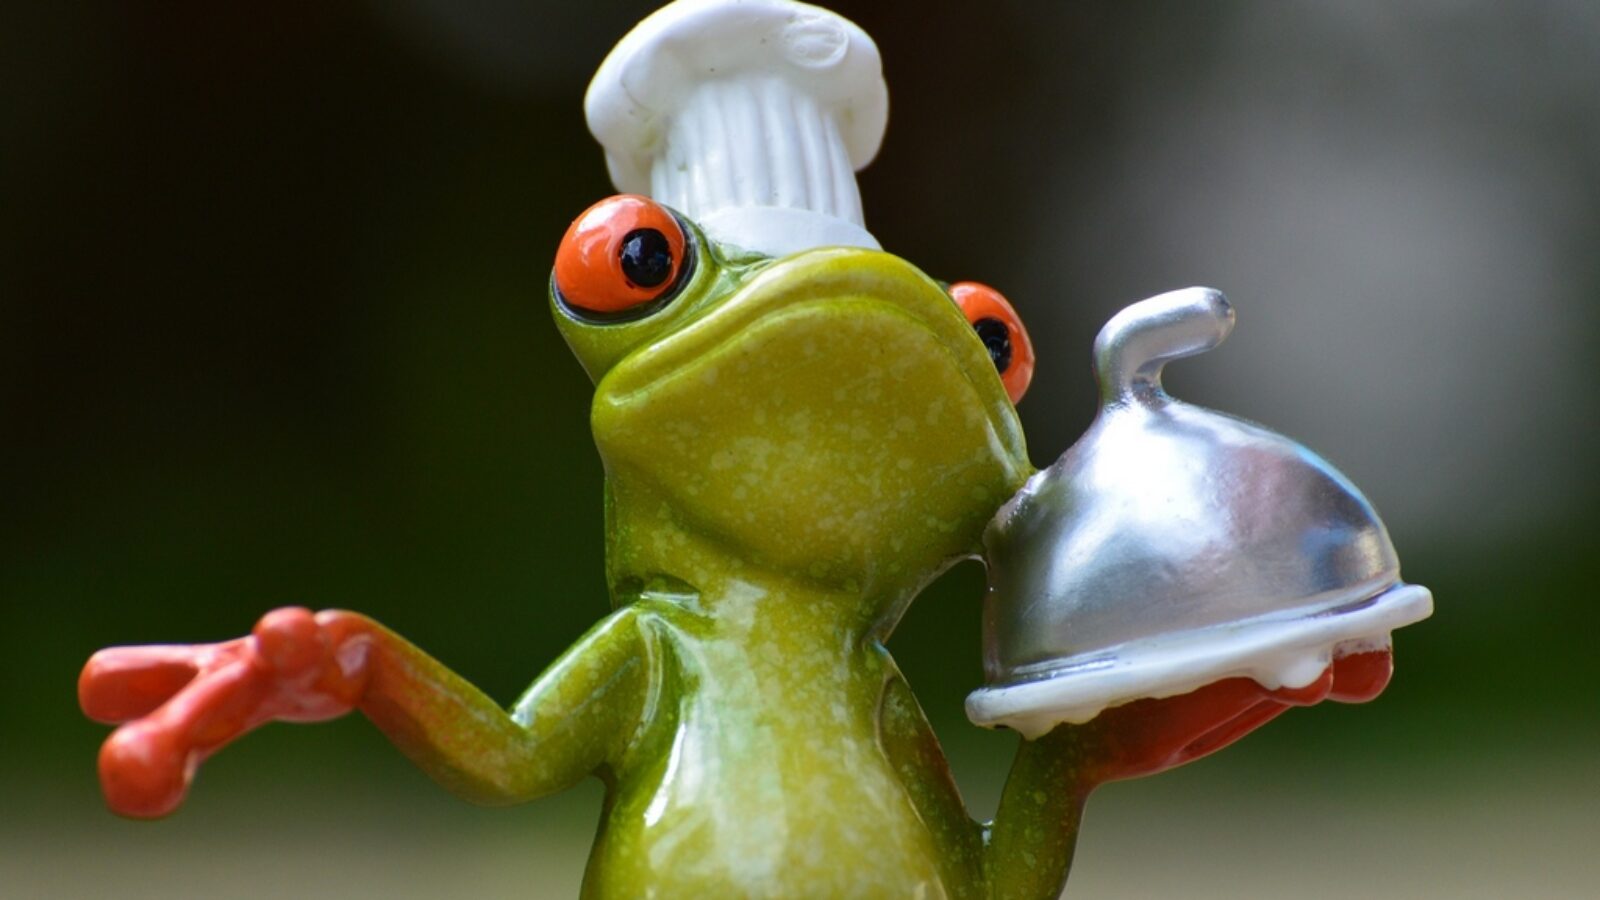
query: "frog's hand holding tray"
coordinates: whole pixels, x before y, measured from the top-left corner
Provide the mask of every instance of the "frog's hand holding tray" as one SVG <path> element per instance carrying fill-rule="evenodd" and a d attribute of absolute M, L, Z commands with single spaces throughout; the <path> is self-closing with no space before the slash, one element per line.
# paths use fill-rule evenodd
<path fill-rule="evenodd" d="M 641 23 L 605 60 L 585 105 L 622 195 L 601 201 L 574 221 L 558 250 L 549 299 L 556 324 L 596 385 L 590 420 L 606 472 L 606 574 L 615 610 L 550 667 L 509 712 L 393 632 L 353 612 L 286 609 L 267 614 L 249 637 L 208 646 L 111 648 L 92 657 L 79 682 L 85 712 L 121 726 L 104 744 L 99 767 L 108 804 L 127 816 L 162 816 L 179 805 L 200 761 L 232 739 L 267 720 L 317 721 L 359 709 L 437 781 L 475 802 L 518 803 L 599 775 L 608 795 L 585 882 L 586 897 L 688 896 L 1057 897 L 1067 876 L 1084 798 L 1098 783 L 1166 769 L 1226 745 L 1292 705 L 1375 697 L 1391 673 L 1386 626 L 1359 609 L 1401 596 L 1386 537 L 1354 490 L 1331 474 L 1352 531 L 1275 532 L 1299 520 L 1241 517 L 1188 559 L 1243 555 L 1320 535 L 1319 576 L 1236 585 L 1317 589 L 1301 595 L 1230 593 L 1226 578 L 1255 573 L 1250 563 L 1197 569 L 1219 579 L 1143 597 L 1095 569 L 1058 489 L 1074 455 L 1034 477 L 1014 407 L 1032 376 L 1032 349 L 1016 313 L 995 290 L 968 282 L 945 287 L 879 247 L 864 225 L 853 173 L 875 155 L 888 109 L 877 50 L 861 29 L 829 12 L 784 0 L 680 0 Z M 1013 726 L 1025 734 L 994 824 L 968 816 L 936 737 L 884 644 L 915 594 L 957 560 L 988 555 L 994 582 L 985 617 L 990 683 L 968 706 L 980 724 Z M 1129 376 L 1088 438 L 1130 420 L 1137 448 L 1161 448 L 1166 420 L 1193 440 L 1233 433 L 1168 401 L 1149 367 L 1112 352 L 1109 370 Z M 1180 328 L 1126 328 L 1159 361 L 1196 319 Z M 1100 484 L 1110 508 L 1138 510 L 1138 472 Z M 1192 459 L 1176 454 L 1164 484 L 1180 484 Z M 1366 556 L 1342 556 L 1339 541 L 1354 534 Z M 1104 659 L 1132 674 L 1097 680 Z M 1212 641 L 1244 630 L 1261 639 Z"/>

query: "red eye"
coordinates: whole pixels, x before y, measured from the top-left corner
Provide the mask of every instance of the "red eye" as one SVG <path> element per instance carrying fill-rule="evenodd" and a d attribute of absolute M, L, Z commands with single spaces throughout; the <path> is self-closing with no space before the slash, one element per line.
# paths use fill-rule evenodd
<path fill-rule="evenodd" d="M 987 349 L 1013 405 L 1019 402 L 1031 382 L 1035 359 L 1030 339 L 1019 317 L 1009 302 L 996 289 L 974 282 L 961 282 L 950 285 L 949 292 Z"/>
<path fill-rule="evenodd" d="M 593 205 L 571 224 L 555 256 L 554 280 L 558 299 L 576 310 L 606 317 L 622 315 L 668 297 L 679 287 L 691 267 L 689 242 L 678 219 L 664 207 L 640 195 L 617 195 Z"/>

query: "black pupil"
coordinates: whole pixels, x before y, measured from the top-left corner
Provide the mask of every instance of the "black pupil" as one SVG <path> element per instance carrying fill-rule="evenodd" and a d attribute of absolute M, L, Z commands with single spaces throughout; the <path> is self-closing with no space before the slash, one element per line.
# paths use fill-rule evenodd
<path fill-rule="evenodd" d="M 998 372 L 1003 375 L 1010 365 L 1012 352 L 1009 330 L 1005 323 L 997 319 L 985 317 L 973 323 L 974 329 L 987 350 Z"/>
<path fill-rule="evenodd" d="M 619 253 L 623 273 L 633 285 L 648 288 L 660 286 L 671 276 L 673 263 L 670 245 L 667 239 L 659 230 L 652 228 L 640 228 L 629 232 L 624 236 Z"/>

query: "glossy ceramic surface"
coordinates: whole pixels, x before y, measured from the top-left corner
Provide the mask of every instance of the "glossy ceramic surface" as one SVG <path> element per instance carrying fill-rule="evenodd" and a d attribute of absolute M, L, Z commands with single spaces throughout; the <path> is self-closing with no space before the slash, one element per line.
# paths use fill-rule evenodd
<path fill-rule="evenodd" d="M 990 587 L 984 614 L 985 668 L 991 687 L 972 696 L 968 710 L 981 725 L 1006 724 L 1035 735 L 1061 721 L 1085 721 L 1105 707 L 1141 697 L 1171 696 L 1228 675 L 1249 676 L 1272 688 L 1307 684 L 1324 670 L 1339 647 L 1387 646 L 1388 630 L 1424 617 L 1432 607 L 1425 589 L 1401 586 L 1398 558 L 1377 513 L 1350 482 L 1312 451 L 1263 427 L 1171 398 L 1160 385 L 1165 363 L 1214 348 L 1232 331 L 1234 311 L 1220 292 L 1196 288 L 1160 295 L 1127 308 L 1108 322 L 1095 342 L 1095 371 L 1101 390 L 1101 413 L 1084 436 L 1000 510 L 984 535 Z"/>

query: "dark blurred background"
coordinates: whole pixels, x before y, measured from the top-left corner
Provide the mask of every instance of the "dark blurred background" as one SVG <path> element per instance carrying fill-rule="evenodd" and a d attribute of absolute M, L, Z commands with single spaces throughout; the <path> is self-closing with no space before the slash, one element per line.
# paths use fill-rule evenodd
<path fill-rule="evenodd" d="M 208 763 L 184 811 L 157 825 L 116 820 L 100 807 L 93 757 L 107 729 L 81 719 L 72 694 L 78 667 L 95 648 L 117 643 L 210 641 L 244 633 L 262 611 L 288 603 L 356 608 L 388 623 L 506 702 L 607 608 L 601 571 L 601 472 L 586 429 L 590 387 L 548 320 L 543 291 L 554 246 L 573 215 L 612 190 L 581 116 L 581 94 L 604 53 L 653 4 L 392 0 L 382 3 L 10 4 L 0 19 L 0 822 L 0 896 L 572 896 L 598 808 L 597 786 L 517 810 L 478 810 L 453 800 L 412 769 L 361 720 L 263 729 Z M 869 224 L 885 246 L 944 279 L 980 279 L 1004 290 L 1028 320 L 1041 362 L 1022 412 L 1035 462 L 1048 463 L 1092 417 L 1087 348 L 1104 318 L 1139 297 L 1197 282 L 1227 291 L 1240 323 L 1226 347 L 1171 371 L 1175 394 L 1264 422 L 1317 448 L 1361 485 L 1385 516 L 1411 579 L 1436 590 L 1436 617 L 1398 634 L 1396 682 L 1374 705 L 1297 711 L 1211 761 L 1095 795 L 1069 896 L 1590 897 L 1600 888 L 1600 753 L 1596 404 L 1592 387 L 1600 293 L 1600 7 L 1586 0 L 1445 4 L 834 3 L 880 42 L 892 95 L 891 125 L 879 159 L 860 177 Z M 914 607 L 892 646 L 946 742 L 975 810 L 991 810 L 1014 740 L 968 726 L 960 701 L 980 681 L 976 565 L 959 567 Z"/>

